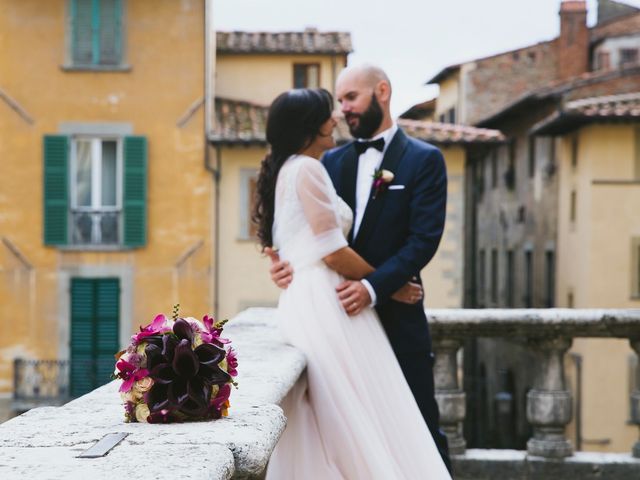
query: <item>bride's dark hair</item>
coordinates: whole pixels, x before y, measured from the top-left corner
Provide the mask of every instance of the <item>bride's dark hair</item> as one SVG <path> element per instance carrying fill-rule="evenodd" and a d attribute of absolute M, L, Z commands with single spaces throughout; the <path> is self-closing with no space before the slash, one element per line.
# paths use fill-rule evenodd
<path fill-rule="evenodd" d="M 257 225 L 257 235 L 263 248 L 272 245 L 272 229 L 274 218 L 276 180 L 279 172 L 286 159 L 292 155 L 300 152 L 309 146 L 317 136 L 322 125 L 331 117 L 333 106 L 333 100 L 331 94 L 323 89 L 294 89 L 281 94 L 274 100 L 269 108 L 266 127 L 266 139 L 270 146 L 270 151 L 262 162 L 256 189 L 256 200 L 252 218 Z"/>

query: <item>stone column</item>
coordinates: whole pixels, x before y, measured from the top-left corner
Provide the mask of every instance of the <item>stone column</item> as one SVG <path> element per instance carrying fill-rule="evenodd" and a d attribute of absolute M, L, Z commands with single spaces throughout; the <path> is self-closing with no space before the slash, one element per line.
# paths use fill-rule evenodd
<path fill-rule="evenodd" d="M 433 346 L 435 357 L 434 374 L 436 397 L 440 413 L 440 426 L 447 436 L 450 454 L 464 454 L 466 447 L 466 443 L 463 436 L 462 423 L 465 417 L 465 394 L 459 387 L 458 376 L 457 353 L 463 343 L 459 339 L 434 339 Z"/>
<path fill-rule="evenodd" d="M 635 338 L 630 340 L 631 347 L 635 352 L 638 358 L 638 366 L 636 370 L 635 388 L 631 395 L 631 418 L 632 422 L 640 427 L 640 338 Z M 632 455 L 637 458 L 640 458 L 640 440 L 634 444 L 632 451 Z"/>
<path fill-rule="evenodd" d="M 529 454 L 550 458 L 563 458 L 573 455 L 572 445 L 565 435 L 565 429 L 572 417 L 572 395 L 566 388 L 564 369 L 564 355 L 571 345 L 572 340 L 567 338 L 548 338 L 529 341 L 530 345 L 538 354 L 537 377 L 533 389 L 527 394 L 527 419 L 533 425 L 534 436 L 528 441 L 527 448 Z"/>

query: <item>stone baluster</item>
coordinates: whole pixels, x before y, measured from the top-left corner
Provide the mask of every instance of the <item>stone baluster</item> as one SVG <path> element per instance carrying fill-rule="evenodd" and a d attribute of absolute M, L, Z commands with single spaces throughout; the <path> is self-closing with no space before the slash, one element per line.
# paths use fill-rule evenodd
<path fill-rule="evenodd" d="M 447 437 L 450 454 L 464 454 L 466 445 L 462 430 L 462 423 L 465 417 L 465 394 L 459 387 L 458 376 L 457 353 L 463 343 L 459 339 L 434 339 L 433 345 L 435 357 L 434 371 L 435 393 L 440 413 L 440 425 Z"/>
<path fill-rule="evenodd" d="M 638 365 L 636 369 L 635 387 L 631 395 L 631 418 L 632 422 L 640 427 L 640 338 L 634 338 L 629 341 L 638 358 Z M 634 444 L 632 451 L 632 455 L 637 458 L 640 458 L 640 440 Z"/>
<path fill-rule="evenodd" d="M 565 436 L 565 429 L 572 417 L 572 393 L 566 389 L 564 370 L 564 355 L 571 345 L 572 340 L 567 338 L 546 338 L 533 340 L 529 343 L 539 357 L 539 362 L 537 376 L 533 389 L 527 394 L 527 418 L 533 427 L 534 433 L 532 438 L 528 441 L 527 448 L 529 454 L 550 458 L 563 458 L 573 455 L 573 449 L 571 443 Z"/>

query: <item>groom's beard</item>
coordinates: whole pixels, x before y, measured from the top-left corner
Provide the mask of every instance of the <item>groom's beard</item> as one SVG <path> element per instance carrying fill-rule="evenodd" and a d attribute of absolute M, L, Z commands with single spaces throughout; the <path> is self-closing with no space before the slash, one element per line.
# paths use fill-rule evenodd
<path fill-rule="evenodd" d="M 384 114 L 375 94 L 373 92 L 369 107 L 362 114 L 350 113 L 345 115 L 346 119 L 357 117 L 359 120 L 355 127 L 348 124 L 350 132 L 353 137 L 367 139 L 371 138 L 376 131 L 380 126 L 382 122 Z"/>

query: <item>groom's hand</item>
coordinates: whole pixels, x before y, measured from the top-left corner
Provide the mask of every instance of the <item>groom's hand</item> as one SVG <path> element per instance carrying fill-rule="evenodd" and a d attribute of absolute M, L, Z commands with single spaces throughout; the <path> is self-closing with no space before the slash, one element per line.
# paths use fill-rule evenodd
<path fill-rule="evenodd" d="M 359 281 L 355 281 L 347 280 L 338 285 L 336 289 L 339 298 L 345 311 L 351 316 L 358 314 L 371 303 L 371 297 L 366 287 Z"/>
<path fill-rule="evenodd" d="M 270 257 L 272 264 L 269 271 L 273 282 L 281 289 L 285 289 L 288 287 L 292 280 L 293 271 L 289 263 L 285 261 L 281 261 L 279 255 L 270 247 L 266 247 L 263 252 Z"/>

